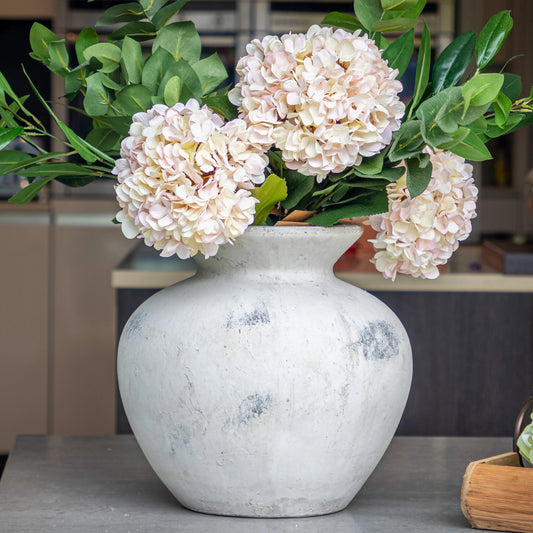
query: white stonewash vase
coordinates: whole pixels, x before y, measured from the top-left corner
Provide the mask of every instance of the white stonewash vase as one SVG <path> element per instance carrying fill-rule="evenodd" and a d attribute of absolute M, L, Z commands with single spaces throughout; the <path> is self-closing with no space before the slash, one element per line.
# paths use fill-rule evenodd
<path fill-rule="evenodd" d="M 125 411 L 138 442 L 154 471 L 183 506 L 203 513 L 255 517 L 293 517 L 319 515 L 342 510 L 354 498 L 388 447 L 406 404 L 412 373 L 411 347 L 406 332 L 396 315 L 373 295 L 335 278 L 332 267 L 337 259 L 363 233 L 359 226 L 349 225 L 330 228 L 293 226 L 277 227 L 251 227 L 231 245 L 222 246 L 212 259 L 199 259 L 197 276 L 158 292 L 139 307 L 128 322 L 119 341 L 118 378 Z"/>

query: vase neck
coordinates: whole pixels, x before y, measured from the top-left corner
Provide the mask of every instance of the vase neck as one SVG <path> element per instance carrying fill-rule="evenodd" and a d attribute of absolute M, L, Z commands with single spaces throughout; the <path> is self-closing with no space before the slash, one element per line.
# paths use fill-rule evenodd
<path fill-rule="evenodd" d="M 345 225 L 328 228 L 308 226 L 283 226 L 273 227 L 261 226 L 248 228 L 244 234 L 237 239 L 233 245 L 229 244 L 220 247 L 218 253 L 209 259 L 195 258 L 199 274 L 205 276 L 244 277 L 256 277 L 262 279 L 292 276 L 299 280 L 333 275 L 333 266 L 338 259 L 362 234 L 362 227 L 353 225 Z"/>

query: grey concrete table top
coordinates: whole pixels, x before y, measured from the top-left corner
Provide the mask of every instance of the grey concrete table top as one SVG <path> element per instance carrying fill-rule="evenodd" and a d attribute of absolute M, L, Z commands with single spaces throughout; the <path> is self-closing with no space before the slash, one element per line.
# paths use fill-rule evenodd
<path fill-rule="evenodd" d="M 510 438 L 429 437 L 395 437 L 385 456 L 366 484 L 346 510 L 328 516 L 300 519 L 257 519 L 218 517 L 191 512 L 181 507 L 152 472 L 131 435 L 97 437 L 19 436 L 8 460 L 0 485 L 0 533 L 92 532 L 129 533 L 170 532 L 203 533 L 259 533 L 268 532 L 291 533 L 419 533 L 435 533 L 471 530 L 460 509 L 460 489 L 465 468 L 470 461 L 510 451 L 512 444 Z"/>

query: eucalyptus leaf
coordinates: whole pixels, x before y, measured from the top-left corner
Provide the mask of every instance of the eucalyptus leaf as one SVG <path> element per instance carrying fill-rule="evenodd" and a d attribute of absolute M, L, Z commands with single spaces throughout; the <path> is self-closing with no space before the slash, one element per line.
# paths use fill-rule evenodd
<path fill-rule="evenodd" d="M 168 23 L 181 9 L 189 0 L 177 0 L 162 8 L 156 13 L 152 17 L 151 21 L 155 28 L 158 30 Z"/>
<path fill-rule="evenodd" d="M 495 100 L 503 85 L 504 79 L 504 74 L 491 73 L 489 74 L 479 74 L 471 79 L 462 86 L 462 95 L 465 102 L 465 110 L 470 106 L 481 106 L 486 104 L 490 104 Z"/>
<path fill-rule="evenodd" d="M 491 17 L 480 33 L 476 45 L 476 60 L 478 68 L 482 71 L 488 67 L 492 62 L 504 43 L 513 25 L 513 21 L 509 9 L 498 13 Z"/>
<path fill-rule="evenodd" d="M 388 9 L 385 13 L 385 18 L 389 17 L 393 18 L 398 17 L 412 18 L 415 19 L 419 17 L 423 10 L 426 4 L 427 0 L 418 0 L 413 6 L 407 9 Z"/>
<path fill-rule="evenodd" d="M 49 50 L 51 42 L 59 41 L 60 39 L 53 31 L 40 23 L 34 22 L 30 30 L 29 38 L 31 47 L 34 54 L 46 65 L 48 65 L 50 58 L 50 52 Z"/>
<path fill-rule="evenodd" d="M 411 30 L 403 34 L 393 41 L 382 54 L 383 59 L 387 61 L 390 68 L 398 70 L 398 79 L 402 76 L 409 64 L 414 50 L 414 29 Z"/>
<path fill-rule="evenodd" d="M 412 104 L 411 111 L 415 108 L 422 99 L 429 80 L 431 55 L 431 37 L 427 26 L 425 23 L 418 55 L 415 79 L 415 85 L 412 100 Z"/>
<path fill-rule="evenodd" d="M 382 9 L 386 11 L 391 10 L 405 10 L 410 9 L 417 6 L 419 0 L 381 0 Z"/>
<path fill-rule="evenodd" d="M 150 16 L 154 15 L 157 11 L 163 7 L 168 0 L 139 0 L 139 2 L 142 6 L 147 15 Z"/>
<path fill-rule="evenodd" d="M 480 137 L 466 127 L 462 127 L 453 135 L 457 138 L 451 143 L 442 147 L 445 150 L 449 150 L 458 155 L 470 161 L 483 161 L 492 159 L 492 156 Z"/>
<path fill-rule="evenodd" d="M 125 35 L 122 46 L 121 62 L 122 70 L 124 73 L 126 84 L 139 84 L 141 80 L 144 63 L 141 46 L 139 42 Z"/>
<path fill-rule="evenodd" d="M 79 34 L 76 40 L 75 47 L 76 55 L 78 62 L 80 65 L 85 62 L 84 51 L 90 46 L 94 45 L 98 43 L 98 36 L 95 30 L 91 27 L 87 27 L 82 30 Z"/>
<path fill-rule="evenodd" d="M 472 58 L 474 52 L 476 40 L 476 34 L 472 30 L 461 35 L 449 44 L 438 57 L 433 68 L 432 79 L 432 87 L 435 94 L 446 88 L 455 86 L 460 80 L 467 68 Z"/>
<path fill-rule="evenodd" d="M 99 60 L 102 64 L 100 71 L 104 73 L 110 73 L 116 70 L 120 66 L 121 54 L 121 49 L 117 46 L 111 43 L 97 43 L 86 48 L 83 53 L 86 60 L 89 60 L 92 56 Z"/>
<path fill-rule="evenodd" d="M 182 83 L 181 79 L 177 76 L 172 76 L 165 85 L 163 95 L 165 104 L 170 107 L 171 107 L 180 101 L 180 96 L 182 92 Z"/>
<path fill-rule="evenodd" d="M 354 0 L 354 7 L 355 15 L 362 24 L 364 28 L 370 30 L 374 22 L 381 20 L 383 15 L 383 10 L 380 0 Z"/>
<path fill-rule="evenodd" d="M 422 120 L 410 120 L 403 123 L 399 130 L 394 135 L 392 144 L 389 153 L 389 160 L 392 162 L 400 161 L 404 159 L 412 156 L 419 152 L 423 147 L 424 143 L 421 132 Z"/>
<path fill-rule="evenodd" d="M 322 19 L 321 24 L 324 25 L 338 27 L 345 29 L 352 32 L 363 29 L 363 25 L 352 15 L 347 14 L 339 12 L 331 12 Z"/>
<path fill-rule="evenodd" d="M 83 63 L 70 71 L 65 77 L 65 93 L 71 98 L 81 89 L 86 86 L 87 80 L 88 77 L 101 67 L 102 63 L 93 57 L 89 60 L 84 61 Z"/>
<path fill-rule="evenodd" d="M 215 53 L 195 63 L 192 67 L 200 80 L 202 95 L 204 95 L 214 90 L 227 79 L 228 75 L 225 67 L 223 63 L 220 59 L 217 53 Z"/>
<path fill-rule="evenodd" d="M 123 113 L 130 116 L 138 112 L 145 112 L 152 107 L 151 98 L 151 91 L 146 87 L 142 85 L 128 85 L 118 92 L 115 100 L 113 104 L 115 106 Z"/>
<path fill-rule="evenodd" d="M 146 17 L 144 10 L 140 4 L 136 2 L 129 2 L 131 3 L 126 3 L 115 5 L 107 9 L 100 17 L 96 23 L 96 26 L 111 25 L 123 22 L 137 21 Z"/>
<path fill-rule="evenodd" d="M 425 191 L 431 178 L 432 170 L 432 165 L 429 159 L 429 154 L 418 154 L 420 155 L 405 160 L 406 168 L 406 183 L 411 198 L 414 198 Z"/>
<path fill-rule="evenodd" d="M 356 168 L 360 173 L 368 175 L 377 175 L 382 171 L 384 162 L 384 153 L 383 151 L 371 157 L 367 157 L 363 158 L 360 164 Z"/>
<path fill-rule="evenodd" d="M 122 27 L 112 32 L 108 37 L 108 41 L 119 41 L 127 36 L 137 41 L 144 41 L 152 39 L 157 35 L 157 31 L 155 27 L 151 22 L 143 21 L 135 21 L 129 23 Z"/>
<path fill-rule="evenodd" d="M 510 115 L 505 123 L 502 127 L 495 123 L 489 123 L 486 130 L 486 135 L 490 138 L 496 138 L 507 134 L 513 131 L 516 127 L 527 125 L 522 123 L 526 115 L 518 113 Z"/>
<path fill-rule="evenodd" d="M 111 105 L 111 100 L 109 90 L 103 85 L 102 78 L 103 75 L 100 71 L 89 76 L 86 80 L 86 93 L 83 103 L 85 111 L 91 116 L 98 115 L 105 115 L 108 111 Z"/>
<path fill-rule="evenodd" d="M 51 42 L 49 45 L 50 61 L 48 65 L 49 69 L 53 72 L 63 77 L 69 72 L 69 64 L 68 66 L 69 59 L 64 38 L 63 40 Z"/>
<path fill-rule="evenodd" d="M 201 43 L 200 38 L 193 23 L 189 21 L 183 21 L 170 24 L 160 29 L 154 41 L 152 49 L 155 54 L 159 48 L 163 48 L 171 54 L 175 61 L 179 61 L 182 58 L 191 63 L 199 61 L 201 53 Z"/>
<path fill-rule="evenodd" d="M 330 226 L 345 218 L 351 218 L 384 213 L 388 211 L 388 199 L 386 189 L 381 191 L 373 192 L 366 195 L 357 197 L 353 204 L 345 205 L 341 207 L 328 209 L 306 220 L 313 225 L 322 226 Z"/>
<path fill-rule="evenodd" d="M 256 210 L 253 225 L 263 225 L 272 209 L 276 205 L 287 197 L 287 184 L 283 179 L 274 174 L 270 174 L 261 186 L 252 190 L 252 196 L 253 196 L 260 201 L 256 206 Z"/>
<path fill-rule="evenodd" d="M 166 50 L 162 48 L 158 48 L 146 61 L 142 73 L 142 85 L 148 88 L 152 94 L 157 94 L 160 85 L 168 71 L 170 69 L 176 64 L 176 62 L 170 53 Z"/>

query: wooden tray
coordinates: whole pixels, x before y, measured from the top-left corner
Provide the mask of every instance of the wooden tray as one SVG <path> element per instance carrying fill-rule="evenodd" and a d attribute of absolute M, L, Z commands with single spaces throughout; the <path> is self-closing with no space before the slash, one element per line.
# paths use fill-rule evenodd
<path fill-rule="evenodd" d="M 467 468 L 463 480 L 461 496 L 461 505 L 463 513 L 473 528 L 512 532 L 533 533 L 533 468 L 521 467 L 518 453 L 511 452 L 470 463 Z"/>

